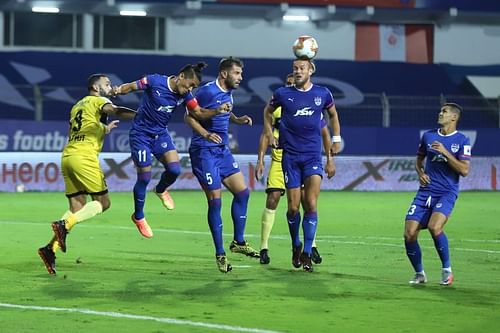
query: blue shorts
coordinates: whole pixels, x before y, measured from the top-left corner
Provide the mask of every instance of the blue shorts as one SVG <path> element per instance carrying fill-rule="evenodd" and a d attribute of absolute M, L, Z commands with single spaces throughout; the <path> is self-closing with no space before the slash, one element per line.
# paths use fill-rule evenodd
<path fill-rule="evenodd" d="M 222 185 L 222 180 L 240 171 L 239 167 L 232 154 L 227 146 L 214 146 L 212 147 L 199 147 L 191 148 L 190 146 L 189 153 L 193 172 L 203 189 L 213 190 L 220 189 Z"/>
<path fill-rule="evenodd" d="M 129 135 L 129 140 L 131 152 L 131 156 L 134 162 L 137 167 L 144 167 L 152 165 L 152 154 L 159 160 L 164 153 L 176 149 L 175 145 L 173 143 L 172 139 L 167 131 L 158 135 L 153 135 L 145 133 L 132 129 Z"/>
<path fill-rule="evenodd" d="M 425 229 L 433 212 L 439 212 L 443 214 L 447 217 L 449 217 L 453 209 L 458 196 L 452 192 L 440 195 L 433 195 L 429 192 L 425 191 L 418 191 L 406 215 L 406 221 L 411 220 L 417 221 Z"/>
<path fill-rule="evenodd" d="M 320 154 L 302 154 L 300 155 L 283 152 L 282 167 L 285 179 L 285 187 L 288 189 L 301 187 L 307 178 L 313 175 L 318 175 L 323 178 L 322 158 Z"/>

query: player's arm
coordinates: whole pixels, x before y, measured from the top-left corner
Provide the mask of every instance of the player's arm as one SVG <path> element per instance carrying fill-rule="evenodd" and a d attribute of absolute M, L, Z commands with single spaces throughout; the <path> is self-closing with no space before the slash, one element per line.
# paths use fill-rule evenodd
<path fill-rule="evenodd" d="M 238 117 L 232 113 L 230 115 L 230 121 L 239 125 L 243 125 L 248 124 L 246 125 L 252 126 L 252 118 L 247 115 L 244 115 L 240 117 Z"/>
<path fill-rule="evenodd" d="M 275 137 L 274 138 L 272 125 L 273 121 L 273 117 L 272 115 L 276 108 L 268 103 L 265 107 L 263 113 L 264 113 L 263 117 L 264 121 L 263 128 L 263 135 L 265 135 L 267 139 L 267 141 L 273 148 L 277 148 L 278 146 L 278 141 Z"/>
<path fill-rule="evenodd" d="M 447 150 L 441 142 L 437 141 L 433 141 L 430 148 L 440 153 L 446 157 L 448 165 L 456 172 L 461 176 L 465 177 L 469 174 L 470 166 L 470 160 L 459 160 L 451 153 Z"/>
<path fill-rule="evenodd" d="M 195 97 L 186 103 L 186 107 L 189 114 L 196 119 L 201 120 L 206 120 L 211 118 L 219 114 L 229 112 L 232 110 L 232 103 L 225 103 L 220 106 L 216 109 L 208 109 L 200 107 Z"/>
<path fill-rule="evenodd" d="M 337 111 L 334 103 L 331 106 L 327 108 L 327 111 L 329 115 L 329 123 L 330 127 L 332 130 L 333 134 L 332 139 L 332 143 L 329 150 L 332 155 L 336 155 L 340 150 L 341 137 L 340 132 L 340 124 Z"/>
<path fill-rule="evenodd" d="M 325 171 L 329 179 L 333 177 L 334 176 L 336 172 L 336 168 L 333 157 L 331 154 L 330 149 L 331 145 L 330 134 L 328 128 L 325 123 L 325 126 L 322 126 L 321 132 L 323 147 L 326 157 Z"/>
<path fill-rule="evenodd" d="M 257 180 L 261 180 L 263 176 L 264 168 L 264 157 L 266 152 L 269 145 L 269 141 L 263 130 L 260 136 L 258 148 L 258 153 L 255 171 L 255 177 Z"/>
<path fill-rule="evenodd" d="M 218 134 L 209 132 L 201 125 L 199 121 L 192 116 L 189 112 L 186 112 L 184 116 L 184 120 L 186 124 L 194 130 L 194 131 L 207 140 L 211 142 L 219 144 L 223 142 L 221 138 Z"/>
<path fill-rule="evenodd" d="M 430 184 L 431 181 L 430 178 L 425 172 L 424 166 L 425 156 L 424 154 L 418 154 L 416 159 L 415 168 L 417 173 L 419 177 L 419 182 L 421 186 L 425 186 Z"/>
<path fill-rule="evenodd" d="M 112 93 L 114 96 L 119 95 L 124 95 L 135 91 L 140 90 L 138 85 L 137 82 L 138 81 L 133 81 L 133 82 L 121 84 L 121 85 L 113 87 L 112 92 Z"/>
<path fill-rule="evenodd" d="M 107 103 L 102 107 L 101 111 L 106 114 L 109 115 L 115 116 L 121 119 L 128 120 L 130 120 L 134 118 L 136 114 L 136 111 L 127 107 L 122 106 L 118 106 L 111 103 Z"/>

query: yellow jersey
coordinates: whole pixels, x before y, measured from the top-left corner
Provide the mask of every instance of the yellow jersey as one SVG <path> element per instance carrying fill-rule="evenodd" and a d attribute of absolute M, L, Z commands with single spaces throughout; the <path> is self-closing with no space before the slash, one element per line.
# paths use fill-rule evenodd
<path fill-rule="evenodd" d="M 279 129 L 281 118 L 281 107 L 277 107 L 272 114 L 273 119 L 272 123 L 273 131 L 273 136 L 277 139 L 279 139 Z M 282 158 L 282 149 L 278 149 L 272 148 L 271 151 L 271 156 L 272 160 L 277 162 L 281 162 Z"/>
<path fill-rule="evenodd" d="M 99 96 L 87 96 L 80 100 L 72 107 L 70 115 L 70 125 L 68 141 L 63 151 L 63 156 L 78 154 L 94 154 L 97 156 L 101 151 L 105 135 L 106 125 L 101 122 L 102 113 L 101 112 L 102 108 L 108 103 L 112 103 L 108 98 Z"/>

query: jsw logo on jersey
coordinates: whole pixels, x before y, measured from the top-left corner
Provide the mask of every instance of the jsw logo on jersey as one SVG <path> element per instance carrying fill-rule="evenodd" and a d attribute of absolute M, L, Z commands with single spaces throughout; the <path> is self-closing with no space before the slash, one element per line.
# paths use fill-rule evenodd
<path fill-rule="evenodd" d="M 299 116 L 311 116 L 314 112 L 314 111 L 313 109 L 312 111 L 310 107 L 307 107 L 297 110 L 295 114 L 293 115 L 294 117 Z"/>
<path fill-rule="evenodd" d="M 169 113 L 174 112 L 172 111 L 176 108 L 173 106 L 161 106 L 157 108 L 157 111 L 161 112 L 165 112 Z"/>

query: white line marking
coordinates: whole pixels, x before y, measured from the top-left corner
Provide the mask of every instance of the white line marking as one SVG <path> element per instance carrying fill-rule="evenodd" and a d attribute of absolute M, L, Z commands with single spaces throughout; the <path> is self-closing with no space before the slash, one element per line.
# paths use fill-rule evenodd
<path fill-rule="evenodd" d="M 250 268 L 253 266 L 249 265 L 232 265 L 233 268 Z"/>
<path fill-rule="evenodd" d="M 237 326 L 218 324 L 214 324 L 169 318 L 156 317 L 130 314 L 115 312 L 104 312 L 87 309 L 69 308 L 50 307 L 30 305 L 23 305 L 4 303 L 0 303 L 0 307 L 30 310 L 52 311 L 57 312 L 61 312 L 78 313 L 82 314 L 118 318 L 122 318 L 140 320 L 154 321 L 164 323 L 178 325 L 183 325 L 201 327 L 213 329 L 240 332 L 267 333 L 279 333 L 278 331 L 274 331 L 255 328 L 248 328 Z"/>
<path fill-rule="evenodd" d="M 370 246 L 402 247 L 403 239 L 398 237 L 359 236 L 333 235 L 318 235 L 317 242 L 322 243 L 347 244 Z M 206 231 L 195 231 L 157 228 L 153 228 L 155 232 L 174 233 L 180 234 L 201 235 L 211 236 L 210 232 Z M 136 231 L 135 227 L 101 225 L 83 224 L 78 226 L 81 228 L 100 228 L 126 230 Z M 500 250 L 462 248 L 456 247 L 451 247 L 452 250 L 470 252 L 474 252 L 494 254 L 500 254 Z M 486 243 L 500 244 L 500 240 L 487 240 L 465 239 L 449 239 L 450 242 L 463 242 Z M 30 225 L 47 227 L 49 224 L 44 224 L 32 222 L 0 221 L 0 225 L 5 225 L 9 224 L 16 225 Z M 277 240 L 288 240 L 291 238 L 286 235 L 273 235 L 269 238 Z M 375 241 L 380 240 L 392 240 L 400 242 L 397 244 L 374 242 L 367 242 L 363 240 L 371 240 Z M 246 238 L 260 238 L 260 235 L 246 234 Z M 225 237 L 232 237 L 232 234 L 224 234 Z M 427 238 L 422 241 L 427 241 Z"/>

